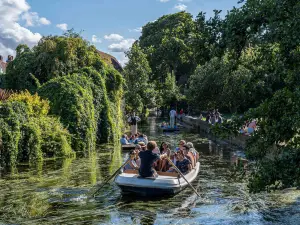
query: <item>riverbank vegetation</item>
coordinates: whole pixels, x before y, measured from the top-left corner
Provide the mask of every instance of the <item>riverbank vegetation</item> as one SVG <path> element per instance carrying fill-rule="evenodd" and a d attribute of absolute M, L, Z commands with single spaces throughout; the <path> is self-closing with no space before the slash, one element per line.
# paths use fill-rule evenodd
<path fill-rule="evenodd" d="M 121 108 L 124 80 L 121 74 L 111 67 L 103 63 L 95 47 L 90 44 L 73 31 L 69 31 L 63 36 L 48 36 L 41 39 L 37 46 L 31 49 L 24 45 L 19 45 L 16 50 L 16 57 L 14 61 L 9 63 L 6 74 L 1 74 L 1 89 L 12 90 L 13 94 L 8 97 L 1 99 L 0 122 L 1 163 L 6 166 L 14 166 L 19 162 L 28 162 L 33 163 L 47 157 L 61 157 L 77 155 L 88 155 L 95 150 L 97 144 L 111 142 L 117 140 L 123 127 Z"/>
<path fill-rule="evenodd" d="M 299 137 L 300 123 L 300 99 L 299 93 L 300 79 L 299 72 L 300 58 L 299 1 L 290 1 L 272 0 L 268 1 L 253 0 L 241 1 L 240 8 L 232 8 L 223 19 L 220 11 L 216 10 L 210 19 L 201 11 L 194 20 L 191 14 L 184 12 L 164 16 L 143 26 L 141 38 L 135 44 L 138 48 L 139 54 L 143 56 L 143 65 L 147 65 L 144 81 L 155 85 L 151 92 L 155 94 L 156 106 L 175 104 L 179 96 L 178 91 L 170 101 L 161 103 L 159 97 L 165 98 L 166 82 L 171 80 L 180 92 L 185 95 L 191 109 L 196 112 L 217 108 L 223 112 L 243 113 L 245 117 L 233 119 L 227 127 L 231 127 L 235 133 L 248 120 L 256 119 L 260 128 L 247 144 L 246 152 L 249 159 L 257 160 L 256 166 L 251 176 L 249 186 L 250 190 L 255 192 L 275 188 L 283 188 L 293 186 L 300 186 L 300 141 Z M 133 74 L 136 68 L 129 66 L 135 61 L 130 58 L 127 68 L 127 74 Z M 136 54 L 136 48 L 132 48 L 130 54 Z M 170 76 L 175 78 L 173 82 Z"/>

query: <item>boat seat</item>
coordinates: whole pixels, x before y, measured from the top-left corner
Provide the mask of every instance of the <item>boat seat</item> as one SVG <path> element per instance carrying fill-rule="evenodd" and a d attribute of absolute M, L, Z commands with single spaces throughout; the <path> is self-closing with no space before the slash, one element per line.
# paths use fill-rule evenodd
<path fill-rule="evenodd" d="M 138 170 L 131 169 L 127 169 L 123 171 L 124 173 L 131 174 L 139 174 Z"/>
<path fill-rule="evenodd" d="M 176 177 L 176 178 L 180 176 L 177 172 L 163 172 L 157 171 L 157 174 L 163 176 L 167 176 Z"/>
<path fill-rule="evenodd" d="M 161 176 L 165 176 L 176 177 L 176 178 L 181 176 L 178 173 L 174 172 L 163 172 L 157 171 L 157 174 Z M 139 174 L 138 170 L 130 169 L 126 169 L 128 170 L 124 170 L 123 172 L 129 174 L 137 174 L 137 175 Z M 154 177 L 148 177 L 145 179 L 157 179 Z M 140 175 L 139 178 L 141 178 Z"/>

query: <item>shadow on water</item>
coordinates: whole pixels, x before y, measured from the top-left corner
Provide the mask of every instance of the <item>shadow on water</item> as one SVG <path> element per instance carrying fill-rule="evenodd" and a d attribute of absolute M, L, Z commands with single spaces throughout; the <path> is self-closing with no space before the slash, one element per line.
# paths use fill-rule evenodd
<path fill-rule="evenodd" d="M 175 196 L 166 198 L 155 198 L 148 199 L 131 196 L 122 196 L 119 188 L 112 182 L 105 186 L 99 193 L 97 198 L 88 201 L 87 197 L 95 188 L 95 184 L 102 182 L 117 170 L 127 157 L 129 153 L 121 152 L 120 146 L 101 146 L 97 152 L 88 158 L 57 160 L 46 161 L 35 168 L 24 166 L 18 168 L 18 172 L 14 174 L 1 174 L 0 179 L 0 223 L 19 224 L 143 224 L 255 224 L 299 224 L 300 218 L 300 191 L 292 189 L 270 194 L 263 193 L 259 194 L 249 194 L 246 182 L 242 180 L 238 182 L 231 178 L 231 164 L 230 160 L 233 150 L 225 145 L 218 145 L 212 141 L 186 130 L 178 133 L 162 133 L 155 118 L 150 118 L 148 124 L 143 124 L 140 128 L 151 139 L 155 140 L 159 143 L 163 141 L 169 141 L 174 148 L 181 139 L 192 141 L 201 155 L 201 170 L 193 185 L 201 195 L 199 199 L 189 188 Z"/>

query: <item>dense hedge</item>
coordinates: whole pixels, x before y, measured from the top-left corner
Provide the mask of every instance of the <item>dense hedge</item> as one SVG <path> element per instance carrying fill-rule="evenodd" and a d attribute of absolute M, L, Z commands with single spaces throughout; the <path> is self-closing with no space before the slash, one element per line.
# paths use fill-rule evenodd
<path fill-rule="evenodd" d="M 39 96 L 30 94 L 29 92 L 22 92 L 18 94 L 13 94 L 6 102 L 0 102 L 0 141 L 1 165 L 14 167 L 19 162 L 23 162 L 28 161 L 32 164 L 38 161 L 42 161 L 44 157 L 53 157 L 72 156 L 75 154 L 72 150 L 70 144 L 70 135 L 68 131 L 64 129 L 58 119 L 48 116 L 49 103 L 47 101 L 41 100 Z"/>
<path fill-rule="evenodd" d="M 37 92 L 43 99 L 48 99 L 51 107 L 45 110 L 53 116 L 52 123 L 52 127 L 59 129 L 57 116 L 71 135 L 64 141 L 60 139 L 62 149 L 66 149 L 67 144 L 71 141 L 72 149 L 79 153 L 86 155 L 95 149 L 97 143 L 105 143 L 116 140 L 119 138 L 123 125 L 121 108 L 121 104 L 123 96 L 123 86 L 124 80 L 121 74 L 113 68 L 103 63 L 95 47 L 91 45 L 77 34 L 72 32 L 69 32 L 63 36 L 48 36 L 41 39 L 37 46 L 31 49 L 24 45 L 19 45 L 16 50 L 16 59 L 9 64 L 6 75 L 1 75 L 0 88 L 16 90 L 29 90 L 32 94 Z M 30 122 L 11 119 L 16 124 L 17 136 L 20 129 L 25 130 L 26 136 L 19 142 L 23 145 L 19 152 L 23 152 L 22 156 L 24 160 L 37 159 L 41 159 L 40 153 L 36 153 L 34 157 L 28 156 L 34 152 L 43 151 L 43 140 L 47 140 L 52 145 L 57 147 L 56 143 L 52 142 L 48 132 L 54 132 L 49 124 L 52 121 L 45 118 L 48 116 L 43 114 L 43 122 L 36 121 L 32 118 Z M 11 139 L 18 141 L 19 137 L 14 135 L 13 131 L 11 131 Z M 11 142 L 4 139 L 3 146 Z M 24 110 L 31 115 L 31 108 Z M 39 128 L 34 129 L 35 123 L 38 123 Z M 52 151 L 52 155 L 57 155 L 57 151 Z M 22 100 L 16 99 L 17 103 Z M 33 110 L 41 110 L 37 108 Z"/>

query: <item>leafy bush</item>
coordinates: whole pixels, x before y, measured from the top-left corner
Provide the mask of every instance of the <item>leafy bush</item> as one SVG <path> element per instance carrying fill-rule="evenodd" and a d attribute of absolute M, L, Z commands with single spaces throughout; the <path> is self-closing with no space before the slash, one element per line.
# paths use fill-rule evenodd
<path fill-rule="evenodd" d="M 120 133 L 120 128 L 122 128 L 122 120 L 120 106 L 121 106 L 122 92 L 122 76 L 118 73 L 113 73 L 105 74 L 110 80 L 110 91 L 107 92 L 105 80 L 94 68 L 84 68 L 77 73 L 62 77 L 53 79 L 42 86 L 38 91 L 41 96 L 49 100 L 51 108 L 50 113 L 60 116 L 62 122 L 74 136 L 72 143 L 73 148 L 78 152 L 82 152 L 87 153 L 95 149 L 96 142 L 101 143 L 116 140 Z M 115 80 L 115 84 L 111 85 Z"/>
<path fill-rule="evenodd" d="M 44 157 L 62 157 L 73 156 L 74 154 L 70 146 L 70 135 L 68 131 L 64 129 L 59 121 L 55 118 L 49 117 L 48 114 L 49 105 L 47 101 L 41 100 L 39 96 L 35 95 L 31 95 L 27 92 L 22 92 L 18 94 L 14 94 L 5 102 L 0 102 L 0 154 L 1 164 L 7 166 L 16 166 L 18 162 L 25 162 L 29 161 L 32 165 L 38 161 L 42 161 Z"/>

